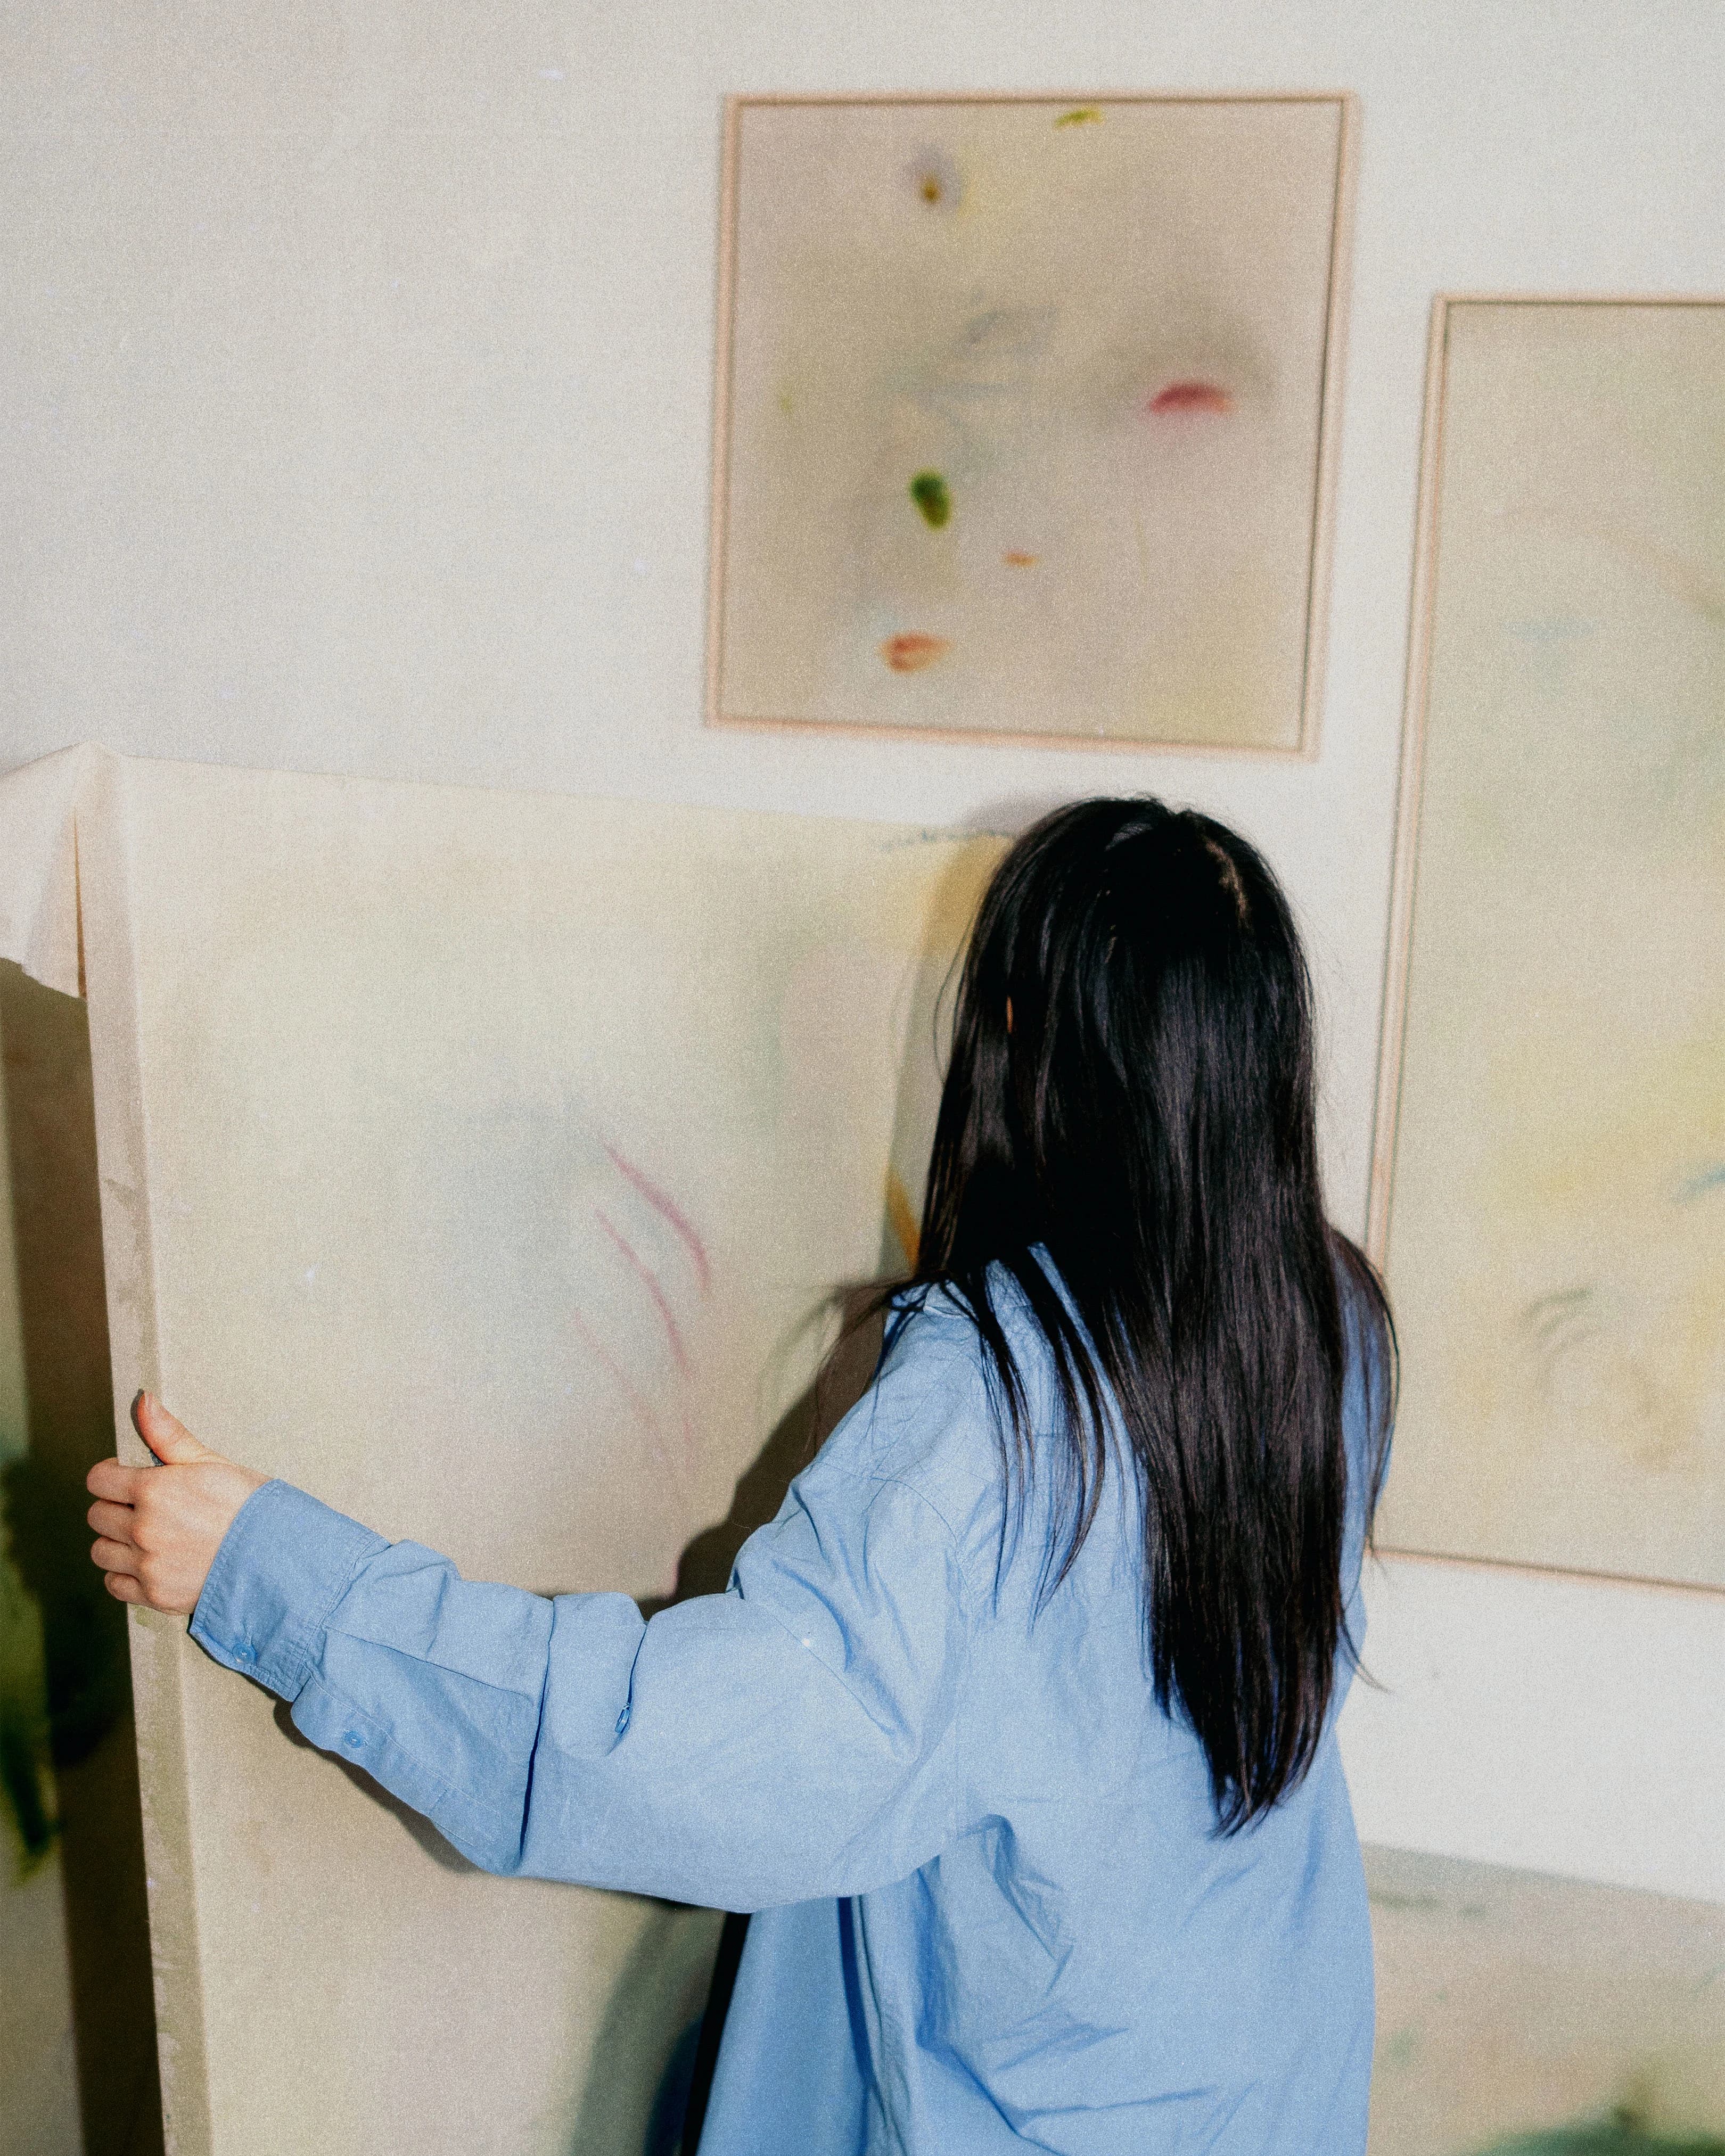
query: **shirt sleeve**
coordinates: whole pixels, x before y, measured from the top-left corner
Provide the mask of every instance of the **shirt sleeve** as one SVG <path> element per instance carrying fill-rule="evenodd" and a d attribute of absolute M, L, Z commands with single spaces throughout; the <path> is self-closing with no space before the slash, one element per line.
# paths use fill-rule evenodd
<path fill-rule="evenodd" d="M 411 1542 L 392 1543 L 280 1481 L 254 1492 L 224 1537 L 193 1617 L 192 1635 L 216 1661 L 256 1678 L 292 1702 L 293 1721 L 312 1743 L 348 1758 L 433 1821 L 459 1851 L 489 1871 L 576 1881 L 738 1910 L 865 1891 L 909 1875 L 958 1833 L 957 1705 L 970 1637 L 967 1583 L 954 1537 L 929 1499 L 902 1481 L 858 1467 L 841 1432 L 793 1486 L 778 1518 L 744 1545 L 726 1592 L 675 1605 L 646 1621 L 629 1597 L 604 1592 L 547 1598 L 504 1585 L 465 1581 L 449 1560 Z"/>

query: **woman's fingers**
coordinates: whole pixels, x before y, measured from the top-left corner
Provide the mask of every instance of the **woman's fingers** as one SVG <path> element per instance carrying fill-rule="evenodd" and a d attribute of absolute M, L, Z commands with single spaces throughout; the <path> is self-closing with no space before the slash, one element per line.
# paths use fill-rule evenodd
<path fill-rule="evenodd" d="M 86 1485 L 96 1500 L 86 1515 L 95 1536 L 91 1560 L 104 1571 L 106 1590 L 118 1599 L 176 1615 L 193 1612 L 217 1551 L 241 1507 L 267 1478 L 207 1449 L 151 1396 L 141 1391 L 133 1402 L 132 1419 L 159 1463 L 140 1470 L 110 1459 L 90 1471 Z"/>
<path fill-rule="evenodd" d="M 147 1392 L 141 1391 L 132 1403 L 132 1419 L 138 1433 L 160 1461 L 172 1465 L 193 1465 L 213 1456 L 182 1423 Z"/>
<path fill-rule="evenodd" d="M 134 1502 L 138 1481 L 152 1471 L 148 1468 L 127 1466 L 115 1457 L 100 1461 L 88 1472 L 85 1487 L 95 1496 L 128 1505 Z"/>
<path fill-rule="evenodd" d="M 89 1507 L 86 1516 L 88 1524 L 99 1535 L 124 1543 L 131 1541 L 134 1512 L 130 1505 L 108 1502 L 100 1502 Z"/>

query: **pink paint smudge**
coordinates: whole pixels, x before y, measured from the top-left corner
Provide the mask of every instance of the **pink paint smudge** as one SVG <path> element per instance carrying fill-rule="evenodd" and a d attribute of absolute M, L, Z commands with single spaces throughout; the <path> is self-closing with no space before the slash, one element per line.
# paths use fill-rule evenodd
<path fill-rule="evenodd" d="M 664 1323 L 673 1356 L 680 1370 L 687 1373 L 689 1362 L 682 1336 L 669 1302 L 655 1274 L 607 1215 L 601 1211 L 596 1215 L 602 1227 L 646 1288 Z"/>
<path fill-rule="evenodd" d="M 1183 379 L 1169 383 L 1148 399 L 1144 408 L 1147 416 L 1204 415 L 1223 416 L 1233 410 L 1233 398 L 1218 385 L 1205 379 Z"/>
<path fill-rule="evenodd" d="M 702 1293 L 708 1293 L 711 1285 L 710 1264 L 704 1244 L 685 1215 L 665 1192 L 608 1141 L 603 1147 L 615 1167 L 661 1218 L 665 1219 L 687 1249 L 695 1265 Z"/>

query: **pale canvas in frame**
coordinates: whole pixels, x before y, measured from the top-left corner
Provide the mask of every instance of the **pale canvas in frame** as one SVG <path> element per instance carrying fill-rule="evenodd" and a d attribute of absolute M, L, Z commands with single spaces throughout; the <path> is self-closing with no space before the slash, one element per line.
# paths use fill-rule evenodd
<path fill-rule="evenodd" d="M 1288 752 L 1309 747 L 1317 701 L 1351 167 L 1352 100 L 1318 96 L 1211 98 L 737 99 L 729 109 L 721 282 L 709 716 L 723 722 L 802 723 Z"/>
<path fill-rule="evenodd" d="M 1380 1538 L 1390 1547 L 1718 1587 L 1725 1584 L 1725 303 L 1455 301 L 1444 305 L 1435 336 L 1424 543 L 1404 819 L 1374 1183 L 1374 1231 L 1401 1327 L 1406 1383 Z"/>
<path fill-rule="evenodd" d="M 1725 1907 L 1409 1851 L 1369 1848 L 1365 1854 L 1372 1907 L 1378 1996 L 1369 2156 L 1725 2156 Z"/>
<path fill-rule="evenodd" d="M 536 1589 L 668 1595 L 690 1541 L 727 1511 L 736 1480 L 807 1392 L 829 1290 L 876 1274 L 913 1209 L 933 1089 L 932 1003 L 998 847 L 886 827 L 257 774 L 94 757 L 75 788 L 78 885 L 95 1067 L 116 1399 L 149 1383 L 207 1440 L 397 1536 L 448 1551 L 467 1573 Z M 169 2145 L 183 2156 L 406 2146 L 458 2156 L 637 2156 L 671 2048 L 700 2010 L 717 1919 L 608 1894 L 479 1874 L 355 1774 L 298 1742 L 275 1702 L 191 1648 L 180 1623 L 145 1615 L 133 1637 Z M 0 785 L 0 809 L 54 797 L 39 767 Z M 8 944 L 54 937 L 0 896 Z M 43 845 L 39 899 L 61 853 Z"/>

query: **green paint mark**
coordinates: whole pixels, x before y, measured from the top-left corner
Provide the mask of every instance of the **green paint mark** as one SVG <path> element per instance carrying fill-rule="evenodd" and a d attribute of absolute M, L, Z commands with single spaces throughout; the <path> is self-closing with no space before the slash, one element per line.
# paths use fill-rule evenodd
<path fill-rule="evenodd" d="M 125 1609 L 105 1592 L 101 1573 L 89 1562 L 90 1533 L 84 1517 L 89 1499 L 78 1468 L 112 1446 L 111 1429 L 98 1429 L 65 1460 L 17 1456 L 0 1469 L 0 1810 L 14 1834 L 20 1873 L 27 1874 L 45 1856 L 59 1829 L 47 1806 L 52 1768 L 75 1765 L 91 1753 L 125 1712 L 130 1683 Z"/>
<path fill-rule="evenodd" d="M 1609 2121 L 1584 2123 L 1497 2143 L 1478 2156 L 1725 2156 L 1725 2141 L 1713 2135 L 1670 2136 L 1645 2129 L 1631 2113 L 1621 2112 Z"/>
<path fill-rule="evenodd" d="M 57 1830 L 47 1797 L 49 1735 L 39 1613 L 9 1561 L 0 1556 L 0 1799 L 15 1837 L 18 1876 L 26 1877 L 49 1851 Z"/>
<path fill-rule="evenodd" d="M 909 483 L 910 496 L 928 525 L 936 529 L 942 527 L 949 521 L 952 512 L 951 494 L 947 481 L 937 471 L 926 470 L 916 474 Z"/>
<path fill-rule="evenodd" d="M 1440 1897 L 1431 1893 L 1402 1893 L 1375 1887 L 1369 1894 L 1371 1907 L 1398 1911 L 1420 1911 L 1440 1908 L 1442 1905 Z"/>
<path fill-rule="evenodd" d="M 1415 2029 L 1403 2029 L 1379 2042 L 1375 2064 L 1378 2071 L 1399 2071 L 1411 2066 L 1418 2056 L 1420 2048 L 1420 2034 Z"/>
<path fill-rule="evenodd" d="M 1057 128 L 1077 126 L 1091 124 L 1100 124 L 1104 117 L 1101 109 L 1098 106 L 1090 105 L 1069 110 L 1058 116 L 1054 124 Z"/>

